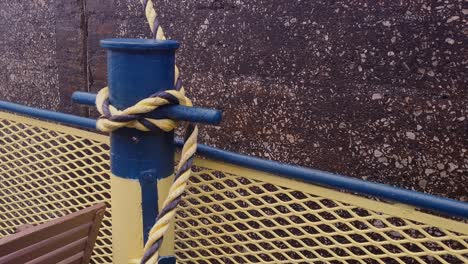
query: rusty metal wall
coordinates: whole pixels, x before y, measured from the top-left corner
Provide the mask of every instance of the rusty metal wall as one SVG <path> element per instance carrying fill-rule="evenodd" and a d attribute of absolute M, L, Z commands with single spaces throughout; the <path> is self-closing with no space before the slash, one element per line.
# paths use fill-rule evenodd
<path fill-rule="evenodd" d="M 461 1 L 336 1 L 220 0 L 182 1 L 156 0 L 163 24 L 170 37 L 183 42 L 178 57 L 186 85 L 196 104 L 219 108 L 226 112 L 223 126 L 203 128 L 201 142 L 234 151 L 353 176 L 463 200 L 468 200 L 468 168 L 467 71 L 466 46 L 463 41 L 468 33 L 466 22 L 467 9 L 463 9 Z M 71 104 L 69 97 L 71 90 L 96 91 L 106 83 L 104 51 L 98 46 L 99 39 L 106 37 L 148 37 L 140 3 L 136 0 L 48 0 L 36 0 L 27 2 L 0 2 L 0 31 L 3 36 L 0 55 L 0 99 L 80 114 L 95 114 Z"/>

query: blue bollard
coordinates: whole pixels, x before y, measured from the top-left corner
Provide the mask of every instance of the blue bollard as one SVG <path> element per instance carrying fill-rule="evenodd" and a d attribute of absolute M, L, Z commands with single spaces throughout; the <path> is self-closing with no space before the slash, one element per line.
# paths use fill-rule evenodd
<path fill-rule="evenodd" d="M 143 244 L 147 239 L 147 235 L 154 223 L 160 206 L 172 181 L 175 148 L 173 132 L 168 133 L 161 131 L 156 133 L 150 132 L 142 132 L 135 129 L 123 128 L 111 133 L 111 181 L 114 263 L 134 263 L 143 255 Z M 173 88 L 174 84 L 175 51 L 179 46 L 178 42 L 169 40 L 161 41 L 142 39 L 107 39 L 101 41 L 101 46 L 107 49 L 108 79 L 110 94 L 110 103 L 118 109 L 125 109 L 156 92 Z M 164 259 L 164 263 L 175 263 L 173 244 L 173 232 L 168 232 L 172 234 L 165 237 L 163 245 L 160 250 L 160 256 Z"/>

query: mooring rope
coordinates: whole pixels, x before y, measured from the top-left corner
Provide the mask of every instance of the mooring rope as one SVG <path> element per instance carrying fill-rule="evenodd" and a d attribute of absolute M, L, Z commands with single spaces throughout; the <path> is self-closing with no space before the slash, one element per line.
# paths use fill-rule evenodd
<path fill-rule="evenodd" d="M 153 264 L 158 262 L 158 251 L 162 243 L 164 234 L 167 232 L 169 223 L 175 216 L 176 207 L 179 203 L 191 173 L 191 168 L 196 150 L 198 131 L 197 126 L 189 124 L 185 133 L 184 144 L 181 154 L 181 159 L 176 170 L 175 180 L 170 189 L 167 197 L 158 216 L 155 224 L 149 233 L 149 237 L 144 248 L 144 254 L 141 260 L 141 264 Z M 140 0 L 144 10 L 146 18 L 154 38 L 158 40 L 165 40 L 166 38 L 163 29 L 160 25 L 157 17 L 157 13 L 152 0 Z M 175 89 L 184 93 L 184 88 L 180 76 L 180 72 L 176 64 L 175 67 Z"/>
<path fill-rule="evenodd" d="M 160 129 L 168 133 L 177 127 L 177 122 L 170 119 L 155 119 L 142 116 L 164 105 L 176 105 L 174 104 L 192 107 L 192 101 L 186 97 L 184 91 L 169 90 L 158 92 L 138 102 L 134 105 L 124 110 L 119 110 L 110 104 L 109 99 L 109 90 L 107 86 L 98 92 L 96 100 L 96 107 L 101 115 L 97 122 L 97 128 L 101 131 L 106 132 L 110 132 L 123 127 L 135 128 L 142 131 L 157 131 Z"/>
<path fill-rule="evenodd" d="M 98 93 L 96 101 L 97 108 L 101 115 L 97 123 L 97 128 L 102 131 L 106 132 L 110 132 L 123 127 L 135 128 L 144 131 L 157 131 L 160 129 L 166 132 L 172 131 L 176 128 L 177 124 L 174 120 L 166 119 L 156 119 L 144 117 L 144 115 L 164 105 L 172 105 L 177 104 L 187 106 L 192 106 L 192 102 L 185 96 L 185 92 L 181 82 L 179 69 L 175 65 L 175 73 L 174 90 L 169 90 L 156 93 L 126 109 L 120 110 L 111 105 L 109 101 L 109 90 L 106 86 Z M 184 143 L 181 154 L 181 158 L 175 172 L 174 181 L 170 188 L 167 196 L 157 217 L 155 224 L 149 232 L 149 236 L 144 248 L 144 254 L 140 261 L 141 264 L 157 264 L 159 256 L 158 251 L 161 247 L 164 236 L 168 230 L 170 223 L 175 217 L 176 209 L 181 199 L 191 174 L 191 169 L 197 146 L 198 127 L 189 123 L 186 128 L 185 132 Z M 142 5 L 154 39 L 162 40 L 166 39 L 162 28 L 159 24 L 157 17 L 157 13 L 151 0 L 140 0 Z"/>
<path fill-rule="evenodd" d="M 120 111 L 110 104 L 109 99 L 109 90 L 106 86 L 97 94 L 96 103 L 97 108 L 101 115 L 97 122 L 97 128 L 102 131 L 106 132 L 110 132 L 123 127 L 135 128 L 144 131 L 159 131 L 159 129 L 168 132 L 176 128 L 177 124 L 175 121 L 168 119 L 156 119 L 145 117 L 143 115 L 165 105 L 177 105 L 192 106 L 192 102 L 185 95 L 183 91 L 169 90 L 158 92 L 136 103 L 135 105 Z M 141 260 L 141 264 L 151 264 L 158 263 L 158 251 L 162 244 L 163 238 L 167 231 L 171 221 L 175 218 L 176 208 L 180 201 L 187 185 L 188 180 L 191 174 L 191 169 L 197 146 L 198 127 L 188 122 L 185 134 L 184 143 L 181 154 L 180 160 L 176 169 L 174 181 L 170 188 L 167 196 L 157 217 L 155 224 L 149 232 L 148 240 L 145 245 L 144 254 Z"/>

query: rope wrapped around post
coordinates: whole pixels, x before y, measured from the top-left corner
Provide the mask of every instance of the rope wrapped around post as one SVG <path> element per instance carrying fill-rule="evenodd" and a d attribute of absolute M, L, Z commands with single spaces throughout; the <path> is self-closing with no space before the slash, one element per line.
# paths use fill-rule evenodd
<path fill-rule="evenodd" d="M 158 249 L 160 248 L 162 241 L 162 237 L 167 230 L 167 223 L 163 233 L 160 226 L 167 221 L 175 217 L 175 209 L 181 198 L 181 196 L 189 178 L 191 171 L 191 167 L 196 149 L 196 143 L 198 132 L 198 127 L 194 127 L 190 124 L 187 128 L 184 144 L 182 151 L 181 159 L 177 168 L 174 182 L 170 189 L 169 194 L 164 203 L 163 208 L 159 214 L 154 227 L 150 230 L 149 238 L 144 247 L 144 255 L 141 260 L 141 264 L 152 264 L 158 262 Z M 157 13 L 152 0 L 140 0 L 144 10 L 146 18 L 154 39 L 161 40 L 165 40 L 166 38 L 163 30 L 157 18 Z M 183 92 L 185 91 L 181 81 L 179 68 L 175 64 L 175 89 Z M 178 190 L 182 190 L 181 194 L 172 191 L 180 186 Z"/>
<path fill-rule="evenodd" d="M 123 127 L 135 128 L 144 131 L 155 131 L 158 129 L 168 132 L 176 128 L 177 124 L 175 121 L 168 119 L 154 119 L 146 117 L 144 115 L 164 105 L 177 104 L 188 106 L 192 106 L 191 102 L 185 95 L 183 91 L 169 90 L 156 93 L 140 101 L 133 106 L 123 110 L 119 110 L 112 106 L 109 101 L 109 91 L 106 86 L 98 94 L 96 100 L 96 106 L 101 115 L 97 122 L 97 128 L 104 132 L 110 132 Z M 185 133 L 184 144 L 181 154 L 181 158 L 175 172 L 175 176 L 174 181 L 169 190 L 169 194 L 163 204 L 162 208 L 157 217 L 156 222 L 150 231 L 149 236 L 144 249 L 144 254 L 141 260 L 141 264 L 158 263 L 158 251 L 162 244 L 163 238 L 169 227 L 170 222 L 175 216 L 177 206 L 181 199 L 190 176 L 194 157 L 197 147 L 198 127 L 188 122 Z"/>
<path fill-rule="evenodd" d="M 168 90 L 156 93 L 140 101 L 133 106 L 123 110 L 117 109 L 110 104 L 109 99 L 109 90 L 106 86 L 97 94 L 96 101 L 97 108 L 101 115 L 97 122 L 97 128 L 104 132 L 110 132 L 123 127 L 128 127 L 137 129 L 143 131 L 156 131 L 160 129 L 166 132 L 174 130 L 177 126 L 177 122 L 169 119 L 154 119 L 144 115 L 162 106 L 177 104 L 187 106 L 192 106 L 191 100 L 186 97 L 184 89 L 181 82 L 179 69 L 175 65 L 175 71 L 174 90 Z M 181 158 L 176 168 L 174 181 L 172 185 L 154 224 L 149 233 L 148 239 L 144 247 L 144 253 L 140 261 L 141 264 L 153 264 L 158 263 L 159 256 L 158 251 L 161 247 L 164 236 L 168 230 L 170 222 L 175 218 L 176 208 L 181 199 L 190 176 L 194 157 L 197 147 L 198 127 L 189 123 L 185 129 L 184 144 L 181 154 Z M 151 0 L 140 0 L 142 5 L 154 39 L 161 40 L 166 40 L 163 30 L 160 26 L 157 17 L 157 13 Z"/>
<path fill-rule="evenodd" d="M 142 116 L 164 105 L 173 105 L 175 104 L 192 107 L 192 103 L 190 99 L 186 97 L 184 91 L 168 90 L 156 93 L 151 95 L 147 98 L 140 101 L 133 106 L 123 110 L 119 110 L 109 104 L 109 90 L 107 86 L 99 91 L 96 98 L 96 106 L 101 116 L 97 122 L 97 128 L 101 131 L 106 132 L 110 132 L 122 127 L 135 128 L 142 131 L 156 131 L 158 128 L 168 133 L 177 127 L 177 122 L 170 119 L 155 119 Z"/>

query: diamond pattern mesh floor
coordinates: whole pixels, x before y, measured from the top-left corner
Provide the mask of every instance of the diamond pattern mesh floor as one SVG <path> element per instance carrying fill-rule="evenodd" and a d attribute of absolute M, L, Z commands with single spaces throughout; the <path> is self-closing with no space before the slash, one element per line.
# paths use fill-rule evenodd
<path fill-rule="evenodd" d="M 197 158 L 195 171 L 177 214 L 176 225 L 176 252 L 178 263 L 451 263 L 468 263 L 468 224 L 424 213 L 408 206 L 378 201 L 248 169 Z M 107 202 L 108 207 L 92 258 L 92 263 L 112 263 L 112 218 L 110 205 L 109 154 L 108 138 L 98 134 L 0 112 L 0 237 L 12 234 L 18 225 L 40 223 L 75 211 L 101 201 Z"/>

